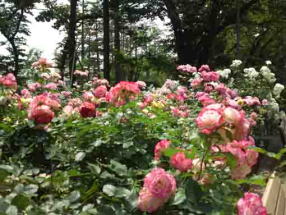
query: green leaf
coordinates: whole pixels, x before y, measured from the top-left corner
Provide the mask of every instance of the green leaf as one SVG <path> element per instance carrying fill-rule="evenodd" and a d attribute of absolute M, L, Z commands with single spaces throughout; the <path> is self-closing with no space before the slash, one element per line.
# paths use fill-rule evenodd
<path fill-rule="evenodd" d="M 163 149 L 163 154 L 168 157 L 171 157 L 175 154 L 182 151 L 183 150 L 172 148 L 168 148 L 164 150 Z"/>
<path fill-rule="evenodd" d="M 184 189 L 178 189 L 178 191 L 177 191 L 173 201 L 172 204 L 173 205 L 178 205 L 182 203 L 186 200 L 186 194 Z"/>
<path fill-rule="evenodd" d="M 18 210 L 16 206 L 12 205 L 11 205 L 7 208 L 6 213 L 8 215 L 17 215 L 18 214 Z"/>
<path fill-rule="evenodd" d="M 81 161 L 82 161 L 86 155 L 84 152 L 78 152 L 75 157 L 75 161 L 78 161 L 76 162 Z"/>
<path fill-rule="evenodd" d="M 250 178 L 247 178 L 234 181 L 236 182 L 234 183 L 241 184 L 250 184 L 264 186 L 266 185 L 266 181 L 264 176 L 260 175 L 256 175 Z"/>
<path fill-rule="evenodd" d="M 23 210 L 27 207 L 28 207 L 30 203 L 30 199 L 27 196 L 20 194 L 15 197 L 13 199 L 11 203 L 12 204 L 16 206 L 17 206 L 18 209 Z"/>
<path fill-rule="evenodd" d="M 110 168 L 119 175 L 122 176 L 127 175 L 127 167 L 124 165 L 114 160 L 111 160 L 110 163 Z"/>
<path fill-rule="evenodd" d="M 114 196 L 114 195 L 116 191 L 116 187 L 110 184 L 106 184 L 108 185 L 104 185 L 103 188 L 103 192 L 109 196 Z"/>
<path fill-rule="evenodd" d="M 71 203 L 77 201 L 80 197 L 80 192 L 78 191 L 74 191 L 69 195 L 68 199 Z"/>

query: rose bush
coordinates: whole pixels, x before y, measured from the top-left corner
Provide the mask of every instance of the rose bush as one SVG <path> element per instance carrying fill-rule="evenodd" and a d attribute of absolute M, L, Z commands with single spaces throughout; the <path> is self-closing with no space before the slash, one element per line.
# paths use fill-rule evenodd
<path fill-rule="evenodd" d="M 0 213 L 45 214 L 138 214 L 150 213 L 165 214 L 256 214 L 257 208 L 264 213 L 259 195 L 246 193 L 249 184 L 264 186 L 264 178 L 252 171 L 258 160 L 258 152 L 265 152 L 256 146 L 252 136 L 254 127 L 263 115 L 261 109 L 268 108 L 267 102 L 254 93 L 245 93 L 244 89 L 234 89 L 224 81 L 225 75 L 230 76 L 230 71 L 216 72 L 206 65 L 199 68 L 188 65 L 179 65 L 178 70 L 190 80 L 190 86 L 182 86 L 179 81 L 167 80 L 161 88 L 148 88 L 144 82 L 121 82 L 111 87 L 107 80 L 95 78 L 85 86 L 70 88 L 60 80 L 58 75 L 48 69 L 51 65 L 42 59 L 33 65 L 36 70 L 35 80 L 30 80 L 23 86 L 18 86 L 11 74 L 2 76 L 0 80 L 10 79 L 9 83 L 1 81 L 0 124 L 1 159 L 0 172 L 0 182 L 4 189 L 0 193 Z M 87 78 L 88 73 L 75 71 L 74 75 Z M 279 86 L 275 90 L 276 94 L 283 89 Z"/>

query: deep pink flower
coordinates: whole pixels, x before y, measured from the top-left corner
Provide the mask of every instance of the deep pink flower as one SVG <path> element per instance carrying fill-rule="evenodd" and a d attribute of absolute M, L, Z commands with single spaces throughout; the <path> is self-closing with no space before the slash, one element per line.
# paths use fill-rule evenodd
<path fill-rule="evenodd" d="M 159 160 L 161 156 L 162 151 L 166 149 L 170 146 L 171 142 L 167 140 L 162 140 L 158 142 L 155 147 L 154 152 L 154 158 L 155 160 Z"/>
<path fill-rule="evenodd" d="M 208 134 L 212 133 L 213 132 L 224 123 L 224 120 L 222 114 L 222 110 L 218 109 L 208 108 L 208 106 L 207 106 L 203 108 L 199 114 L 196 120 L 196 123 L 201 133 Z"/>
<path fill-rule="evenodd" d="M 79 111 L 82 117 L 86 118 L 89 117 L 95 117 L 96 115 L 96 106 L 92 103 L 88 102 L 84 102 L 80 107 L 80 110 Z"/>
<path fill-rule="evenodd" d="M 141 211 L 151 213 L 156 211 L 162 206 L 163 206 L 166 200 L 163 198 L 159 198 L 154 196 L 147 188 L 143 187 L 140 192 L 139 195 L 137 206 Z"/>
<path fill-rule="evenodd" d="M 59 102 L 56 98 L 52 97 L 53 94 L 41 94 L 37 96 L 33 98 L 33 99 L 30 103 L 29 108 L 32 109 L 38 106 L 43 105 L 49 106 L 50 108 L 54 110 L 58 110 L 60 107 L 61 106 Z"/>
<path fill-rule="evenodd" d="M 254 193 L 246 192 L 245 194 L 244 192 L 244 197 L 240 199 L 239 200 L 237 203 L 237 209 L 238 215 L 267 215 L 267 209 L 264 207 L 261 199 L 260 196 Z"/>
<path fill-rule="evenodd" d="M 181 172 L 185 172 L 192 168 L 192 160 L 187 158 L 186 157 L 184 152 L 179 152 L 177 153 L 171 157 L 170 162 L 171 165 L 175 168 L 181 171 Z"/>
<path fill-rule="evenodd" d="M 173 175 L 167 173 L 164 169 L 160 168 L 154 168 L 151 172 L 146 175 L 144 179 L 144 187 L 148 189 L 152 195 L 158 198 L 168 199 L 169 197 L 175 193 L 176 189 L 176 181 Z"/>

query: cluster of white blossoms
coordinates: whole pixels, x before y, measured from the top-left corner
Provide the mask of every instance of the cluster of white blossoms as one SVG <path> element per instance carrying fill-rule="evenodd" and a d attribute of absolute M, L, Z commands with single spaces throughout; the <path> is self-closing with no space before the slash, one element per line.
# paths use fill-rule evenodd
<path fill-rule="evenodd" d="M 249 68 L 245 68 L 244 71 L 245 74 L 243 75 L 246 77 L 251 79 L 249 80 L 255 80 L 259 75 L 259 73 L 254 69 L 256 68 L 252 68 L 253 67 Z"/>
<path fill-rule="evenodd" d="M 271 70 L 266 66 L 262 66 L 260 70 L 260 71 L 262 75 L 268 82 L 273 83 L 276 81 L 275 74 L 271 72 Z"/>
<path fill-rule="evenodd" d="M 237 67 L 241 65 L 242 63 L 242 61 L 240 60 L 233 60 L 231 66 L 232 67 Z"/>
<path fill-rule="evenodd" d="M 277 83 L 276 83 L 273 89 L 273 94 L 278 98 L 279 98 L 281 93 L 284 89 L 285 88 L 284 85 Z"/>
<path fill-rule="evenodd" d="M 222 69 L 224 70 L 219 70 L 216 72 L 220 74 L 219 75 L 223 78 L 228 79 L 230 74 L 231 74 L 231 70 L 229 69 Z"/>

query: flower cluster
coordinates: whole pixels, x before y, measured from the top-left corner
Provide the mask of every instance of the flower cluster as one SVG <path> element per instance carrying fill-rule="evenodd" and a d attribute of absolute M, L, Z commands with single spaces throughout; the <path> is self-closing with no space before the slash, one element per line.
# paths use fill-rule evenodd
<path fill-rule="evenodd" d="M 8 75 L 1 76 L 0 74 L 0 86 L 2 85 L 8 88 L 16 89 L 17 87 L 17 82 L 15 76 L 11 73 L 6 74 Z"/>
<path fill-rule="evenodd" d="M 142 211 L 151 213 L 157 210 L 161 207 L 162 207 L 165 202 L 167 202 L 170 197 L 175 193 L 176 189 L 176 182 L 175 177 L 168 173 L 163 169 L 161 168 L 155 168 L 149 173 L 145 176 L 144 180 L 144 184 L 139 194 L 138 203 L 138 208 Z"/>
<path fill-rule="evenodd" d="M 244 197 L 240 199 L 237 203 L 237 209 L 238 215 L 267 215 L 267 211 L 265 207 L 263 206 L 261 198 L 257 194 L 248 192 L 247 191 L 244 195 Z"/>

